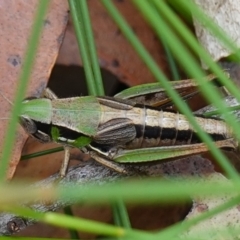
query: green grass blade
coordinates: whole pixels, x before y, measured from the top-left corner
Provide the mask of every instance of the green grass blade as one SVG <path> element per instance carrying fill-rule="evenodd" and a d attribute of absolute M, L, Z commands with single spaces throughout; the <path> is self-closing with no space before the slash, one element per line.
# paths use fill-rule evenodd
<path fill-rule="evenodd" d="M 131 228 L 131 225 L 128 214 L 126 207 L 124 203 L 120 198 L 119 200 L 118 200 L 112 204 L 112 206 L 114 221 L 115 225 L 120 226 L 126 228 Z"/>
<path fill-rule="evenodd" d="M 32 26 L 31 34 L 29 38 L 28 45 L 26 52 L 22 70 L 19 80 L 17 91 L 15 98 L 13 102 L 13 106 L 11 115 L 7 131 L 6 141 L 5 139 L 4 144 L 2 147 L 2 157 L 0 163 L 0 182 L 6 178 L 6 172 L 8 164 L 11 154 L 11 150 L 14 142 L 15 134 L 16 129 L 18 121 L 18 116 L 20 115 L 21 107 L 21 102 L 25 95 L 25 92 L 34 62 L 38 47 L 39 40 L 41 35 L 43 24 L 44 18 L 48 7 L 49 1 L 47 0 L 40 1 L 37 9 L 35 18 L 34 22 Z"/>
<path fill-rule="evenodd" d="M 126 229 L 110 225 L 80 218 L 73 217 L 57 213 L 48 212 L 46 213 L 36 212 L 28 208 L 16 206 L 14 207 L 5 206 L 1 208 L 5 211 L 12 212 L 25 217 L 32 218 L 45 223 L 60 227 L 66 228 L 70 228 L 78 231 L 91 232 L 91 233 L 101 235 L 113 237 L 125 237 L 129 239 L 154 239 L 153 237 L 154 235 L 150 233 L 147 233 L 143 231 Z"/>
<path fill-rule="evenodd" d="M 172 53 L 165 41 L 164 39 L 161 39 L 163 46 L 165 50 L 166 55 L 168 63 L 169 63 L 169 66 L 171 70 L 172 76 L 171 80 L 179 80 L 180 78 L 180 76 L 177 65 L 174 58 Z"/>
<path fill-rule="evenodd" d="M 71 239 L 77 239 L 75 240 L 80 239 L 78 235 L 78 232 L 76 230 L 68 229 Z M 74 216 L 72 210 L 70 206 L 68 206 L 64 208 L 64 213 L 69 216 Z"/>
<path fill-rule="evenodd" d="M 91 22 L 88 9 L 87 2 L 86 0 L 80 0 L 79 3 L 81 11 L 81 14 L 83 22 L 83 26 L 86 37 L 87 46 L 89 51 L 90 60 L 91 60 L 92 69 L 94 77 L 95 85 L 95 89 L 97 93 L 98 97 L 100 95 L 104 95 L 104 91 L 100 69 L 97 55 L 96 48 L 93 35 L 91 24 Z"/>
<path fill-rule="evenodd" d="M 67 200 L 72 199 L 75 201 L 88 201 L 88 203 L 96 203 L 100 204 L 107 203 L 110 201 L 115 201 L 121 198 L 127 203 L 138 203 L 142 204 L 165 203 L 163 202 L 174 203 L 184 201 L 189 199 L 189 196 L 197 196 L 201 193 L 201 197 L 208 196 L 212 196 L 216 197 L 229 196 L 236 194 L 239 188 L 239 183 L 233 184 L 229 184 L 229 182 L 225 180 L 219 180 L 219 184 L 208 179 L 205 181 L 199 181 L 199 178 L 188 178 L 184 180 L 175 177 L 175 182 L 173 177 L 171 181 L 156 179 L 150 179 L 142 180 L 138 179 L 135 181 L 125 181 L 112 184 L 105 184 L 100 187 L 96 185 L 91 186 L 90 183 L 86 188 L 80 185 L 75 184 L 73 189 L 72 186 L 60 187 L 56 190 L 60 199 Z"/>
<path fill-rule="evenodd" d="M 59 199 L 65 199 L 69 201 L 69 199 L 76 200 L 83 197 L 94 202 L 103 202 L 104 198 L 106 202 L 110 199 L 116 199 L 122 196 L 125 201 L 129 201 L 131 199 L 135 202 L 143 203 L 158 202 L 156 203 L 167 201 L 168 198 L 172 202 L 178 202 L 189 197 L 190 194 L 197 196 L 201 193 L 201 197 L 208 196 L 214 197 L 235 196 L 236 192 L 239 188 L 239 182 L 234 182 L 230 186 L 229 182 L 220 181 L 217 187 L 215 182 L 207 181 L 203 182 L 198 179 L 188 179 L 187 181 L 176 179 L 176 181 L 159 181 L 159 179 L 147 179 L 149 180 L 131 181 L 126 184 L 126 182 L 120 182 L 112 184 L 104 185 L 99 188 L 99 185 L 84 187 L 81 185 L 74 185 L 74 189 L 72 185 L 60 186 L 54 190 L 59 193 Z M 54 213 L 39 213 L 29 209 L 16 206 L 9 207 L 7 204 L 1 204 L 1 210 L 13 212 L 21 215 L 22 216 L 29 217 L 58 226 L 84 231 L 112 236 L 118 236 L 120 230 L 123 237 L 124 236 L 133 236 L 152 237 L 152 235 L 143 232 L 115 227 L 105 224 L 97 223 L 93 221 L 85 220 Z M 183 231 L 188 229 L 192 225 L 209 218 L 217 214 L 234 206 L 237 206 L 239 202 L 239 196 L 236 196 L 227 202 L 207 212 L 194 219 L 181 223 L 175 225 L 166 229 L 161 232 L 162 239 L 166 239 L 167 236 L 172 237 L 173 234 L 179 234 Z M 15 199 L 15 195 L 9 194 L 9 196 L 12 196 L 14 201 L 8 200 L 8 202 L 15 203 L 19 202 Z M 32 189 L 35 193 L 35 194 L 38 199 L 40 193 L 36 193 L 36 189 Z M 6 187 L 14 191 L 13 186 L 6 185 Z M 0 191 L 5 191 L 7 190 L 0 189 Z M 52 194 L 55 196 L 56 192 Z"/>
<path fill-rule="evenodd" d="M 202 75 L 202 71 L 199 68 L 199 64 L 193 59 L 190 53 L 186 47 L 177 40 L 177 35 L 173 33 L 160 16 L 150 4 L 143 4 L 143 1 L 139 2 L 136 1 L 141 8 L 144 12 L 146 17 L 150 22 L 155 29 L 158 36 L 165 37 L 165 40 L 169 43 L 169 47 L 171 48 L 175 55 L 179 60 L 185 68 L 188 73 L 195 77 L 196 81 L 199 83 L 199 87 L 206 98 L 210 103 L 214 104 L 217 108 L 221 110 L 223 117 L 228 123 L 233 128 L 237 138 L 240 139 L 240 133 L 237 119 L 233 115 L 229 115 L 226 104 L 223 102 L 222 97 L 218 94 L 210 83 L 210 82 L 203 82 L 198 78 Z M 162 35 L 162 30 L 166 34 Z M 156 23 L 157 20 L 157 25 Z"/>
<path fill-rule="evenodd" d="M 58 148 L 54 148 L 46 150 L 41 151 L 34 153 L 29 154 L 21 156 L 21 159 L 19 160 L 27 160 L 31 158 L 34 158 L 49 154 L 50 154 L 62 151 L 64 150 L 63 147 L 56 147 Z"/>
<path fill-rule="evenodd" d="M 161 15 L 165 17 L 169 22 L 173 22 L 172 26 L 178 33 L 188 44 L 189 47 L 196 53 L 215 74 L 215 75 L 219 77 L 219 81 L 223 84 L 222 85 L 226 86 L 231 93 L 240 101 L 240 95 L 238 90 L 234 84 L 223 74 L 222 75 L 222 71 L 218 65 L 212 60 L 210 56 L 203 47 L 201 47 L 195 38 L 189 30 L 185 27 L 181 21 L 172 11 L 168 6 L 164 3 L 159 4 L 159 1 L 154 0 L 155 3 Z M 202 19 L 207 17 L 201 12 L 197 14 L 199 22 L 203 20 Z M 215 31 L 214 33 L 219 35 L 215 35 L 221 40 L 222 36 Z M 193 11 L 195 13 L 196 11 L 199 12 L 199 9 L 195 7 Z M 213 24 L 211 23 L 212 28 L 216 30 L 217 26 L 212 26 Z M 231 46 L 235 49 L 233 44 L 231 42 Z M 200 20 L 199 16 L 202 16 Z M 186 8 L 186 2 L 184 5 L 185 5 Z M 180 3 L 184 3 L 182 2 L 180 1 Z M 203 93 L 204 95 L 204 90 Z"/>
<path fill-rule="evenodd" d="M 239 48 L 234 44 L 232 39 L 227 36 L 229 35 L 225 33 L 211 18 L 211 15 L 210 17 L 205 14 L 194 2 L 191 2 L 189 3 L 183 0 L 179 0 L 179 4 L 186 9 L 191 9 L 189 10 L 193 11 L 194 17 L 207 29 L 223 43 L 225 47 L 227 47 L 230 51 L 234 53 L 238 59 L 239 61 L 240 59 L 240 55 Z"/>
<path fill-rule="evenodd" d="M 230 198 L 236 196 L 236 193 L 239 191 L 240 183 L 235 181 L 230 182 L 223 178 L 218 180 L 214 179 L 212 180 L 206 177 L 205 179 L 196 177 L 194 178 L 183 178 L 179 172 L 173 176 L 170 180 L 155 178 L 157 179 L 139 179 L 128 181 L 119 181 L 107 184 L 105 180 L 100 180 L 99 184 L 94 183 L 89 180 L 79 179 L 81 183 L 64 183 L 64 185 L 57 186 L 53 185 L 48 185 L 47 188 L 43 188 L 29 187 L 29 184 L 11 184 L 1 185 L 0 190 L 1 195 L 0 204 L 0 210 L 9 204 L 18 204 L 23 201 L 35 202 L 40 201 L 48 202 L 57 199 L 64 202 L 69 203 L 69 201 L 79 203 L 87 201 L 90 204 L 96 203 L 99 204 L 108 204 L 109 201 L 114 202 L 121 198 L 124 202 L 133 204 L 134 203 L 144 204 L 163 203 L 167 201 L 169 203 L 178 203 L 182 201 L 189 200 L 189 196 L 197 196 L 201 195 L 201 197 L 209 196 L 217 198 L 227 196 Z M 25 193 L 24 195 L 22 194 L 24 189 Z M 40 200 L 39 196 L 43 197 Z"/>
<path fill-rule="evenodd" d="M 215 181 L 208 180 L 204 181 L 199 181 L 198 177 L 196 179 L 184 179 L 186 180 L 177 179 L 169 181 L 156 179 L 149 179 L 133 181 L 129 181 L 128 183 L 122 181 L 111 184 L 102 185 L 100 188 L 99 185 L 84 185 L 80 184 L 59 186 L 56 188 L 48 189 L 49 191 L 48 198 L 51 192 L 51 194 L 54 200 L 57 196 L 59 200 L 84 201 L 87 199 L 89 203 L 106 203 L 110 201 L 114 201 L 121 196 L 124 201 L 134 203 L 143 203 L 147 204 L 151 203 L 170 202 L 179 202 L 190 197 L 188 195 L 197 196 L 200 194 L 203 199 L 206 196 L 220 198 L 228 196 L 230 200 L 225 203 L 212 210 L 206 212 L 195 219 L 180 223 L 162 231 L 163 236 L 172 236 L 172 234 L 178 234 L 187 229 L 194 223 L 194 224 L 211 217 L 234 206 L 236 207 L 239 202 L 239 196 L 236 196 L 236 193 L 239 189 L 239 182 L 232 182 L 232 184 L 223 179 L 219 181 L 217 185 Z M 29 198 L 29 201 L 38 201 L 44 189 L 38 188 L 30 188 L 24 185 L 18 186 L 6 184 L 0 188 L 1 197 L 1 210 L 5 210 L 19 214 L 23 216 L 29 217 L 58 226 L 69 227 L 73 229 L 92 232 L 92 222 L 87 220 L 80 219 L 80 221 L 75 221 L 75 218 L 64 218 L 64 216 L 56 214 L 50 215 L 50 221 L 48 221 L 48 214 L 39 213 L 32 210 L 20 208 L 13 205 L 19 203 L 19 200 L 22 201 L 22 197 L 19 192 L 25 190 L 28 196 L 35 196 L 35 198 Z M 127 232 L 126 235 L 130 234 L 133 230 L 123 229 Z M 107 234 L 110 229 L 107 228 L 106 232 L 97 232 L 100 233 Z M 101 228 L 101 223 L 93 231 L 98 231 L 98 227 Z M 50 201 L 50 199 L 45 198 L 45 201 Z M 113 226 L 109 227 L 114 231 Z M 73 225 L 69 222 L 74 222 Z M 11 206 L 7 205 L 11 203 Z M 106 231 L 102 229 L 101 231 Z"/>
<path fill-rule="evenodd" d="M 199 9 L 196 5 L 191 2 L 190 4 L 186 4 L 186 2 L 182 1 L 180 1 L 182 5 L 186 8 L 191 8 L 194 13 L 194 15 L 197 19 L 200 22 L 209 30 L 211 31 L 213 35 L 217 37 L 219 41 L 222 41 L 225 45 L 228 48 L 234 53 L 236 58 L 240 61 L 240 53 L 238 47 L 234 45 L 231 39 L 229 39 L 227 34 L 223 32 L 224 31 L 218 27 L 208 16 L 206 16 L 204 12 Z M 233 83 L 226 78 L 226 76 L 221 76 L 221 71 L 218 65 L 210 59 L 205 55 L 205 51 L 200 51 L 198 52 L 200 56 L 214 73 L 218 76 L 223 85 L 225 85 L 229 92 L 239 101 L 240 101 L 240 97 L 239 90 Z"/>
<path fill-rule="evenodd" d="M 217 185 L 209 183 L 197 185 L 191 184 L 191 180 L 183 182 L 179 181 L 171 183 L 163 182 L 158 180 L 154 181 L 148 181 L 142 184 L 138 180 L 135 185 L 130 182 L 129 184 L 123 183 L 117 184 L 113 186 L 102 186 L 88 187 L 86 184 L 82 192 L 83 186 L 70 186 L 69 190 L 66 186 L 59 191 L 59 198 L 68 200 L 72 197 L 81 200 L 83 195 L 90 202 L 99 202 L 119 201 L 119 197 L 124 200 L 143 203 L 156 202 L 156 203 L 169 201 L 184 200 L 189 198 L 189 195 L 202 194 L 201 196 L 207 195 L 224 196 L 224 194 L 235 194 L 239 189 L 238 182 L 230 186 L 222 184 Z M 125 229 L 116 227 L 87 220 L 74 218 L 69 216 L 64 216 L 60 214 L 50 213 L 45 214 L 25 211 L 20 209 L 11 207 L 11 211 L 15 212 L 27 217 L 33 217 L 40 220 L 57 226 L 73 228 L 73 229 L 111 236 L 132 239 L 166 239 L 177 238 L 174 234 L 178 234 L 187 229 L 194 224 L 199 222 L 238 204 L 239 202 L 239 196 L 195 219 L 171 227 L 163 231 L 156 236 L 145 232 L 131 230 L 129 220 L 127 216 L 125 208 L 121 202 L 115 205 L 115 216 L 120 225 L 127 227 Z M 158 66 L 151 58 L 139 42 L 134 33 L 121 23 L 123 33 L 127 32 L 126 34 L 145 62 L 150 68 L 156 78 L 163 81 L 162 86 L 166 88 L 170 95 L 175 92 L 171 90 L 172 85 L 166 82 L 166 78 L 159 70 Z M 93 66 L 93 56 L 88 53 L 92 51 L 85 45 L 88 56 L 88 61 L 92 75 L 94 94 L 99 95 L 100 90 L 96 88 L 96 73 Z M 196 71 L 197 79 L 203 76 L 203 72 L 196 66 L 194 66 L 194 58 L 189 58 L 188 61 L 183 60 L 183 65 L 191 68 L 189 74 L 194 75 Z M 180 45 L 175 45 L 182 50 L 178 52 L 172 46 L 179 43 L 174 41 L 167 41 L 170 39 L 163 37 L 163 41 L 169 44 L 169 50 L 174 53 L 180 54 L 180 56 L 185 57 L 185 49 Z M 192 120 L 194 125 L 194 118 L 188 108 L 184 109 L 184 103 L 178 103 L 180 99 L 179 95 L 173 96 L 176 102 L 190 117 L 190 123 Z M 224 158 L 222 164 L 230 176 L 238 180 L 238 174 L 227 165 Z M 87 5 L 81 7 L 80 12 L 82 11 L 80 19 L 84 25 L 89 16 L 85 16 Z M 219 74 L 224 78 L 219 67 L 215 67 L 216 64 L 207 59 L 203 60 L 210 65 Z M 155 9 L 150 8 L 149 14 L 153 15 L 157 14 Z M 118 13 L 113 9 L 112 14 L 118 19 Z M 112 8 L 111 1 L 102 1 Z M 161 23 L 162 19 L 154 18 L 155 23 Z M 84 41 L 89 43 L 89 38 L 85 32 L 86 37 Z M 86 4 L 85 0 L 84 2 L 78 2 L 78 7 L 82 4 Z M 171 37 L 173 36 L 169 30 L 166 33 Z M 186 50 L 188 57 L 192 57 L 188 50 Z M 161 30 L 165 29 L 165 25 L 160 25 Z M 199 47 L 194 50 L 199 53 Z M 147 2 L 145 11 L 149 7 Z M 218 95 L 214 99 L 218 102 Z M 202 87 L 203 91 L 208 85 Z M 165 6 L 165 1 L 160 2 Z M 83 31 L 87 31 L 83 25 Z M 191 42 L 189 46 L 195 46 Z M 156 6 L 160 3 L 155 1 Z M 203 139 L 208 137 L 202 135 Z M 228 113 L 226 108 L 225 116 Z M 200 129 L 196 124 L 196 129 Z M 211 147 L 215 146 L 209 143 Z M 218 156 L 219 152 L 214 154 Z M 233 118 L 228 121 L 233 121 Z"/>
<path fill-rule="evenodd" d="M 11 236 L 5 237 L 1 236 L 0 239 L 3 240 L 59 240 L 59 238 L 45 238 L 39 237 L 41 238 L 35 237 L 9 237 Z M 69 240 L 69 238 L 61 238 L 61 240 Z"/>
<path fill-rule="evenodd" d="M 176 92 L 172 89 L 170 84 L 167 79 L 161 71 L 156 63 L 145 49 L 131 29 L 126 22 L 121 16 L 117 10 L 114 6 L 111 1 L 102 0 L 102 2 L 112 17 L 117 23 L 123 33 L 129 41 L 139 55 L 145 63 L 149 68 L 157 80 L 161 82 L 162 86 L 171 97 L 173 101 L 181 112 L 184 113 L 195 130 L 199 133 L 199 137 L 205 142 L 209 149 L 212 149 L 212 153 L 219 163 L 225 170 L 226 172 L 231 178 L 238 179 L 239 177 L 237 172 L 228 161 L 226 157 L 222 154 L 220 150 L 216 148 L 210 137 L 204 132 L 202 130 L 197 123 L 193 116 L 191 111 L 188 106 L 184 103 Z M 148 5 L 146 1 L 133 1 L 145 15 L 151 17 L 154 13 Z M 204 77 L 203 72 L 199 70 L 196 65 L 198 73 L 198 77 Z M 154 24 L 158 23 L 158 19 L 153 18 Z M 180 56 L 184 55 L 181 51 Z M 166 29 L 162 29 L 163 32 Z M 169 38 L 165 40 L 169 41 Z"/>
<path fill-rule="evenodd" d="M 79 49 L 83 64 L 86 77 L 87 81 L 87 85 L 88 91 L 90 95 L 97 95 L 96 86 L 95 87 L 95 82 L 91 66 L 91 61 L 88 52 L 88 50 L 86 38 L 84 35 L 84 29 L 82 23 L 83 22 L 82 17 L 80 14 L 81 12 L 80 1 L 78 0 L 68 0 L 69 4 L 72 18 L 77 39 Z"/>
<path fill-rule="evenodd" d="M 147 19 L 152 25 L 156 31 L 159 36 L 162 32 L 166 33 L 160 37 L 165 37 L 165 39 L 169 44 L 169 46 L 172 50 L 175 55 L 181 62 L 185 68 L 196 80 L 199 84 L 200 89 L 204 92 L 209 101 L 215 103 L 218 109 L 221 109 L 223 116 L 227 116 L 227 122 L 235 129 L 234 127 L 238 128 L 238 124 L 236 118 L 228 114 L 227 107 L 223 102 L 219 94 L 214 94 L 214 89 L 209 82 L 201 82 L 202 71 L 199 69 L 198 64 L 191 55 L 186 47 L 178 41 L 176 41 L 177 37 L 166 24 L 156 12 L 156 9 L 151 6 L 147 1 L 133 1 L 139 8 Z M 211 151 L 214 156 L 221 166 L 223 166 L 227 173 L 233 178 L 238 178 L 238 175 L 226 158 L 212 143 L 211 140 L 196 124 L 191 113 L 186 109 L 181 106 L 176 100 L 175 96 L 171 95 L 171 97 L 182 113 L 184 113 L 193 127 L 195 128 L 198 133 L 200 138 L 204 141 Z M 236 137 L 240 137 L 239 132 L 240 131 L 236 132 Z M 166 89 L 167 93 L 168 91 L 167 87 Z"/>

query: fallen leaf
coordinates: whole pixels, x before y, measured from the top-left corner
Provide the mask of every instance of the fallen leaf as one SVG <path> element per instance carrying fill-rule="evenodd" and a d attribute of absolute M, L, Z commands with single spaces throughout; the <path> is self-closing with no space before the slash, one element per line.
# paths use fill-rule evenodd
<path fill-rule="evenodd" d="M 16 1 L 12 0 L 6 1 L 0 0 L 0 13 L 1 17 L 0 22 L 1 26 L 0 31 L 0 36 L 1 40 L 0 45 L 0 63 L 1 69 L 0 73 L 1 85 L 1 93 L 12 101 L 15 94 L 24 59 L 24 55 L 28 44 L 28 39 L 29 37 L 39 1 L 35 0 L 31 0 L 27 1 L 21 0 Z M 42 33 L 34 67 L 32 70 L 31 78 L 28 87 L 27 96 L 40 96 L 47 83 L 53 65 L 54 65 L 58 52 L 60 46 L 62 42 L 64 32 L 68 18 L 68 6 L 67 2 L 63 1 L 52 0 L 49 5 L 48 13 L 44 21 Z M 7 177 L 10 178 L 13 176 L 15 169 L 21 155 L 22 148 L 27 137 L 23 130 L 19 128 L 16 134 L 16 141 L 12 153 L 12 157 L 9 165 Z M 1 117 L 9 117 L 11 106 L 2 96 L 1 99 L 1 106 L 0 111 Z M 6 136 L 7 121 L 3 120 L 2 119 L 0 129 L 0 145 L 3 146 L 3 142 Z"/>
<path fill-rule="evenodd" d="M 149 70 L 123 35 L 100 1 L 90 0 L 88 2 L 90 14 L 99 61 L 101 67 L 109 71 L 113 74 L 117 76 L 119 80 L 131 86 L 156 81 Z M 136 8 L 131 3 L 131 1 L 114 1 L 117 7 L 137 36 L 165 74 L 167 74 L 169 70 L 162 44 L 156 36 L 154 32 L 144 20 L 142 16 Z M 73 27 L 70 21 L 67 29 L 65 39 L 57 60 L 57 64 L 72 65 L 82 65 L 81 59 L 79 55 L 79 52 Z"/>

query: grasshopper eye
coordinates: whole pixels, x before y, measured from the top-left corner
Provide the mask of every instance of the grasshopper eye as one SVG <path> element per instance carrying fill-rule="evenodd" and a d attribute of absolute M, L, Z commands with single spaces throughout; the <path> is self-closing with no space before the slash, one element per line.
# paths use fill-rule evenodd
<path fill-rule="evenodd" d="M 20 117 L 20 123 L 21 125 L 25 130 L 28 134 L 33 134 L 37 132 L 37 127 L 35 123 L 32 119 L 25 117 Z"/>
<path fill-rule="evenodd" d="M 45 133 L 39 129 L 38 130 L 38 125 L 42 126 L 40 125 L 42 124 L 34 122 L 32 119 L 25 117 L 21 117 L 20 119 L 20 123 L 21 125 L 25 130 L 28 134 L 39 140 L 39 141 L 44 143 L 49 142 L 51 141 L 51 137 L 46 133 Z"/>

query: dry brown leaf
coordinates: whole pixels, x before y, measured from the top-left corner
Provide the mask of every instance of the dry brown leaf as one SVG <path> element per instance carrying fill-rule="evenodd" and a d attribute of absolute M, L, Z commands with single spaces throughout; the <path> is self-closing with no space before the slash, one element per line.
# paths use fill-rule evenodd
<path fill-rule="evenodd" d="M 138 56 L 132 47 L 122 34 L 120 30 L 111 18 L 103 6 L 100 1 L 90 0 L 88 2 L 90 14 L 99 60 L 100 66 L 105 69 L 108 70 L 118 77 L 119 80 L 131 86 L 145 83 L 154 82 L 155 80 L 151 73 L 143 62 Z M 116 6 L 125 18 L 137 36 L 145 46 L 151 55 L 160 67 L 165 73 L 168 72 L 168 68 L 166 58 L 161 44 L 154 32 L 144 20 L 139 12 L 131 3 L 131 1 L 114 1 Z M 70 64 L 82 65 L 74 31 L 72 25 L 69 25 L 67 29 L 65 39 L 59 55 L 57 61 L 59 64 L 72 65 Z"/>
<path fill-rule="evenodd" d="M 239 30 L 240 24 L 240 14 L 239 16 L 240 9 L 240 5 L 238 1 L 230 0 L 211 0 L 213 1 L 205 0 L 195 0 L 198 6 L 215 22 L 238 47 L 240 46 L 240 34 Z M 196 33 L 198 39 L 204 47 L 210 54 L 215 61 L 217 61 L 222 58 L 231 55 L 232 53 L 230 50 L 223 46 L 223 45 L 217 38 L 210 34 L 206 27 L 201 24 L 195 19 L 194 21 Z M 194 20 L 194 14 L 193 17 Z"/>
<path fill-rule="evenodd" d="M 7 1 L 3 0 L 0 0 L 0 22 L 1 26 L 0 31 L 0 63 L 1 69 L 0 73 L 1 85 L 1 91 L 8 99 L 13 100 L 22 66 L 26 49 L 28 45 L 28 39 L 34 19 L 36 11 L 39 1 L 35 0 L 31 0 L 27 1 L 21 0 L 16 1 L 12 0 Z M 66 1 L 62 1 L 52 0 L 49 5 L 48 13 L 44 21 L 43 30 L 37 55 L 27 92 L 27 96 L 39 96 L 46 85 L 53 65 L 55 62 L 59 48 L 62 42 L 64 32 L 68 18 L 68 5 Z M 14 146 L 12 158 L 9 164 L 8 174 L 8 178 L 12 177 L 19 160 L 23 146 L 27 136 L 20 127 L 16 135 L 16 142 Z M 1 104 L 0 113 L 1 117 L 9 117 L 10 105 L 6 100 L 1 97 Z M 1 121 L 0 132 L 0 145 L 2 146 L 6 135 L 5 131 L 7 127 L 7 121 Z"/>

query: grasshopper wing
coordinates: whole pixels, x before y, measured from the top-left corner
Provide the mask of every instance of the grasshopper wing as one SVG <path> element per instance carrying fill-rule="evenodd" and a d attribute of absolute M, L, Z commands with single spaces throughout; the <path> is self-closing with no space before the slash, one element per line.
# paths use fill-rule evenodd
<path fill-rule="evenodd" d="M 172 101 L 166 93 L 164 89 L 162 87 L 160 83 L 152 83 L 148 84 L 145 84 L 129 88 L 121 92 L 114 96 L 116 97 L 124 99 L 129 99 L 138 103 L 148 105 L 157 108 L 162 108 L 170 107 L 173 105 Z M 198 86 L 194 79 L 186 79 L 188 80 L 174 81 L 171 82 L 172 88 L 174 88 L 184 100 L 187 100 L 199 93 Z M 212 81 L 216 79 L 217 78 L 213 75 L 208 75 L 207 77 L 202 80 L 204 81 Z"/>

